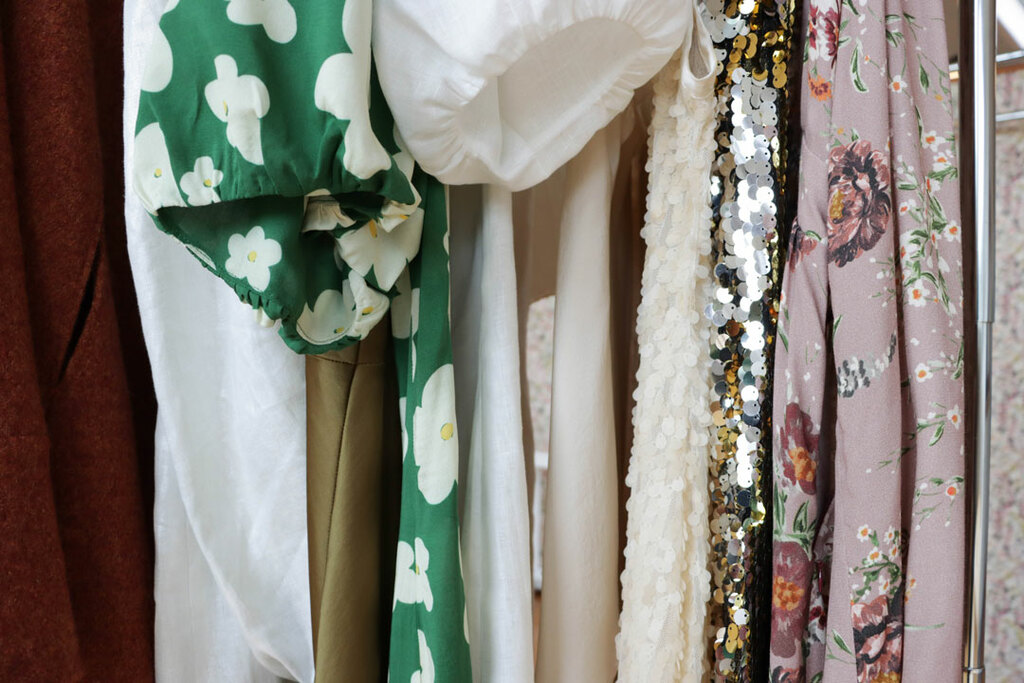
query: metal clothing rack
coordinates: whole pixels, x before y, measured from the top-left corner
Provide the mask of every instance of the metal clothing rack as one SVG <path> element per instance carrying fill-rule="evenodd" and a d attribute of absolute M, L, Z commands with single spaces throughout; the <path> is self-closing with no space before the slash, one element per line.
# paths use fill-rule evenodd
<path fill-rule="evenodd" d="M 961 158 L 965 172 L 961 174 L 965 251 L 965 276 L 973 272 L 973 280 L 965 277 L 965 285 L 974 287 L 973 303 L 976 325 L 973 341 L 966 333 L 968 378 L 974 378 L 968 394 L 970 426 L 974 439 L 968 442 L 971 500 L 968 543 L 967 590 L 963 679 L 967 683 L 981 683 L 985 680 L 984 653 L 985 607 L 991 431 L 992 334 L 995 294 L 995 133 L 997 118 L 995 111 L 995 88 L 997 29 L 995 0 L 963 0 L 960 5 L 960 35 L 959 62 Z M 1024 53 L 1014 53 L 1001 58 L 1001 66 L 1016 62 L 1024 65 Z M 1024 118 L 1024 112 L 1013 112 L 1003 121 Z"/>

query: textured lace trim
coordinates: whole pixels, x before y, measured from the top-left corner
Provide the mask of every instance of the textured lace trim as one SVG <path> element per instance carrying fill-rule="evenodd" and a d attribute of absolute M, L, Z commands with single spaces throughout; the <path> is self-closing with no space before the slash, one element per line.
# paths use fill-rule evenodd
<path fill-rule="evenodd" d="M 626 482 L 632 492 L 626 507 L 628 515 L 625 571 L 622 575 L 623 608 L 616 642 L 621 683 L 701 681 L 706 664 L 705 613 L 710 594 L 708 510 L 708 461 L 711 451 L 709 327 L 700 307 L 711 295 L 710 257 L 711 247 L 710 172 L 713 154 L 714 99 L 711 92 L 712 79 L 686 77 L 691 52 L 684 47 L 661 72 L 654 82 L 654 108 L 649 139 L 647 214 L 642 234 L 647 246 L 637 324 L 640 358 L 633 416 L 634 440 Z"/>

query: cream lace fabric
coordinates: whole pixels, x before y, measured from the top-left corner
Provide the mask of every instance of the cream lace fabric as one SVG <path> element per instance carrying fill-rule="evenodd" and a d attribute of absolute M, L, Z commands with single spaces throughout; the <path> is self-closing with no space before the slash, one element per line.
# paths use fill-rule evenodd
<path fill-rule="evenodd" d="M 626 482 L 632 491 L 627 507 L 628 516 L 625 570 L 622 575 L 623 606 L 616 640 L 620 683 L 700 682 L 705 668 L 704 608 L 709 598 L 707 495 L 711 442 L 709 328 L 700 309 L 710 287 L 711 214 L 709 204 L 710 169 L 713 153 L 714 100 L 712 96 L 714 56 L 706 30 L 698 19 L 690 39 L 657 77 L 654 86 L 654 109 L 649 142 L 649 189 L 643 237 L 647 245 L 637 326 L 640 356 L 633 417 L 634 443 Z"/>

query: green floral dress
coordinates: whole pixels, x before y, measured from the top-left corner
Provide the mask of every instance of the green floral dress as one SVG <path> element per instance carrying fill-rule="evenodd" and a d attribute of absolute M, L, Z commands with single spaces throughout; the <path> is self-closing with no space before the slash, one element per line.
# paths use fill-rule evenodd
<path fill-rule="evenodd" d="M 458 451 L 449 316 L 449 259 L 445 187 L 417 167 L 403 146 L 376 81 L 370 54 L 371 8 L 370 0 L 319 0 L 293 5 L 287 0 L 169 1 L 146 63 L 134 148 L 133 185 L 159 228 L 177 238 L 204 266 L 228 283 L 266 324 L 277 324 L 283 341 L 298 353 L 317 353 L 359 342 L 390 310 L 400 389 L 404 444 L 403 490 L 390 655 L 390 680 L 415 683 L 471 680 L 459 547 L 457 500 Z"/>

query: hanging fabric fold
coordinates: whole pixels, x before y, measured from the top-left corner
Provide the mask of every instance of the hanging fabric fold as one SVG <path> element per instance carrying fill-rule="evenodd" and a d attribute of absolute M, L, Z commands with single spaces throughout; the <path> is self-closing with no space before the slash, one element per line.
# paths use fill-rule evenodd
<path fill-rule="evenodd" d="M 713 642 L 712 680 L 738 683 L 767 680 L 770 596 L 771 431 L 772 364 L 781 281 L 781 260 L 792 210 L 789 183 L 793 137 L 789 127 L 792 45 L 796 13 L 794 0 L 747 2 L 706 1 L 702 13 L 721 65 L 715 87 L 718 107 L 717 148 L 712 168 L 713 260 L 714 292 L 707 300 L 705 313 L 714 326 L 710 348 L 715 397 L 712 412 L 717 444 L 710 464 L 712 601 L 709 610 Z"/>
<path fill-rule="evenodd" d="M 792 229 L 775 366 L 774 436 L 775 503 L 771 658 L 772 680 L 807 681 L 829 680 L 939 682 L 961 680 L 964 565 L 963 292 L 958 190 L 942 3 L 932 0 L 840 2 L 815 0 L 805 4 L 809 22 L 804 55 L 801 108 L 803 136 L 798 213 Z"/>
<path fill-rule="evenodd" d="M 159 227 L 179 240 L 206 268 L 224 280 L 295 352 L 319 353 L 363 340 L 391 309 L 404 437 L 403 481 L 389 675 L 400 681 L 415 676 L 468 682 L 470 669 L 458 544 L 457 486 L 458 458 L 449 326 L 448 242 L 445 191 L 438 181 L 417 169 L 396 133 L 370 61 L 371 3 L 367 0 L 292 5 L 282 0 L 274 12 L 253 13 L 237 2 L 224 5 L 182 0 L 166 7 L 143 74 L 132 171 L 136 191 Z"/>
<path fill-rule="evenodd" d="M 713 93 L 715 59 L 709 36 L 694 8 L 695 22 L 692 35 L 655 80 L 649 143 L 650 175 L 645 223 L 642 234 L 647 246 L 637 326 L 640 360 L 637 383 L 633 446 L 626 482 L 630 488 L 625 569 L 622 574 L 622 612 L 616 642 L 620 683 L 703 681 L 706 667 L 705 617 L 710 590 L 708 527 L 708 464 L 711 452 L 711 360 L 703 351 L 710 343 L 710 326 L 702 311 L 711 289 L 711 237 L 710 186 L 715 104 Z"/>
<path fill-rule="evenodd" d="M 468 596 L 479 601 L 470 605 L 468 623 L 477 680 L 519 682 L 533 678 L 529 559 L 527 470 L 521 445 L 521 411 L 512 374 L 520 350 L 508 345 L 524 321 L 512 318 L 518 310 L 507 192 L 538 184 L 577 155 L 591 137 L 629 104 L 633 91 L 657 72 L 682 41 L 692 17 L 663 3 L 646 0 L 591 0 L 449 4 L 425 14 L 420 4 L 403 0 L 383 0 L 374 7 L 374 53 L 384 91 L 400 131 L 418 164 L 448 183 L 486 183 L 475 201 L 465 189 L 453 193 L 453 223 L 478 220 L 477 235 L 459 225 L 453 232 L 456 371 L 463 436 L 462 470 L 465 475 L 463 542 Z M 567 371 L 557 385 L 566 426 L 576 417 L 600 425 L 586 437 L 595 447 L 582 447 L 564 427 L 557 428 L 562 463 L 555 466 L 564 507 L 559 530 L 583 556 L 594 556 L 583 573 L 571 551 L 552 565 L 542 615 L 539 679 L 562 680 L 565 676 L 610 679 L 614 676 L 614 622 L 618 607 L 616 587 L 618 528 L 614 416 L 603 405 L 613 403 L 610 381 L 606 384 L 608 305 L 597 292 L 608 290 L 608 273 L 588 272 L 587 256 L 565 254 L 562 267 L 602 286 L 584 295 L 588 285 L 566 284 L 597 318 L 561 312 L 563 336 L 596 329 L 574 353 L 567 345 L 558 352 Z M 586 247 L 595 224 L 604 236 L 581 254 L 607 242 L 607 211 L 620 139 L 612 132 L 600 143 L 603 152 L 586 152 L 589 162 L 575 165 L 579 190 L 572 202 L 577 211 L 563 214 L 561 204 L 545 224 L 574 221 L 572 240 Z M 588 394 L 596 410 L 592 415 L 570 405 L 577 390 Z M 581 638 L 603 653 L 592 662 L 578 642 Z M 577 450 L 596 467 L 573 470 Z M 588 600 L 581 589 L 588 575 L 598 587 Z M 543 235 L 543 247 L 553 252 L 555 235 Z M 599 372 L 596 391 L 587 384 Z"/>

